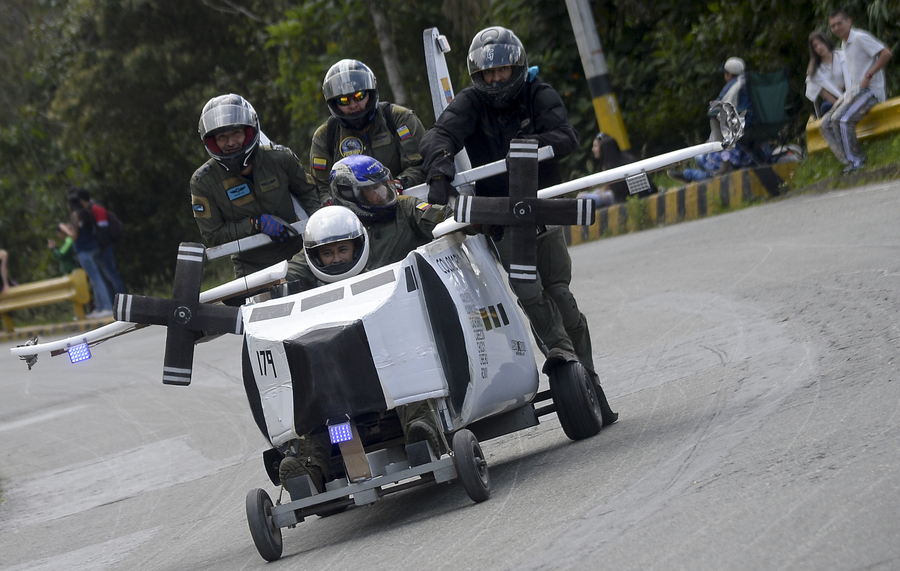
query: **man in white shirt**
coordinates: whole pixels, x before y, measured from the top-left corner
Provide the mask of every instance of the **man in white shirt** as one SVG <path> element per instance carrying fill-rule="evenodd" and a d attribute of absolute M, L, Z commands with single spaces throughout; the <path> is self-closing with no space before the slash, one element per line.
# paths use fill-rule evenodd
<path fill-rule="evenodd" d="M 833 33 L 841 39 L 849 75 L 845 93 L 823 118 L 820 127 L 823 137 L 839 160 L 845 165 L 844 175 L 861 169 L 866 159 L 856 135 L 856 126 L 869 109 L 885 99 L 885 78 L 882 69 L 893 56 L 886 46 L 867 32 L 850 27 L 852 22 L 848 14 L 842 10 L 836 10 L 829 16 L 829 24 Z"/>

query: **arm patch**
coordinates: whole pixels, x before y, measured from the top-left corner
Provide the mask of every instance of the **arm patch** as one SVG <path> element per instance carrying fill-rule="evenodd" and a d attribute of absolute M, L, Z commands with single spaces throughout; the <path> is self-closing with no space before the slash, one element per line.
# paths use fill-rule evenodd
<path fill-rule="evenodd" d="M 195 218 L 211 218 L 210 206 L 207 198 L 201 197 L 196 195 L 192 195 L 192 210 Z"/>

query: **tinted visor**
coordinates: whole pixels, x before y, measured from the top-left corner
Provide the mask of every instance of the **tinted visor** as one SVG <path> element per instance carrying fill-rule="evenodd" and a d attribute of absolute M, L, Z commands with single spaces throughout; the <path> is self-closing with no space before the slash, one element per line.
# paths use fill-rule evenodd
<path fill-rule="evenodd" d="M 218 105 L 208 110 L 201 115 L 199 126 L 199 130 L 203 137 L 214 136 L 217 131 L 238 126 L 256 127 L 256 121 L 255 114 L 245 106 L 239 105 L 227 104 L 225 105 Z"/>
<path fill-rule="evenodd" d="M 526 66 L 526 57 L 525 50 L 519 46 L 508 44 L 489 44 L 471 51 L 468 56 L 468 70 L 470 75 L 485 70 L 505 66 Z"/>
<path fill-rule="evenodd" d="M 339 71 L 327 79 L 323 85 L 323 94 L 326 100 L 330 100 L 343 95 L 352 94 L 361 91 L 367 91 L 376 89 L 374 78 L 371 73 L 364 70 L 355 69 Z"/>

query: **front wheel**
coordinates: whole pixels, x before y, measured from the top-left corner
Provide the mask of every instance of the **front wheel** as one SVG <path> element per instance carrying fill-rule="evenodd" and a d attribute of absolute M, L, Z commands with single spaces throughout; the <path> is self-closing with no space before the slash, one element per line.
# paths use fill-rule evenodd
<path fill-rule="evenodd" d="M 573 440 L 579 440 L 598 434 L 603 424 L 599 400 L 588 373 L 579 362 L 566 362 L 558 365 L 551 370 L 549 375 L 551 394 L 556 407 L 557 416 L 566 435 Z"/>
<path fill-rule="evenodd" d="M 461 429 L 453 435 L 452 446 L 457 473 L 462 482 L 467 493 L 474 502 L 479 503 L 489 499 L 491 483 L 486 461 L 481 447 L 473 433 L 466 429 Z"/>
<path fill-rule="evenodd" d="M 246 497 L 246 509 L 249 527 L 255 546 L 262 557 L 266 560 L 271 562 L 280 558 L 283 552 L 283 545 L 281 529 L 275 526 L 271 513 L 273 504 L 268 494 L 263 489 L 254 489 L 249 491 Z"/>

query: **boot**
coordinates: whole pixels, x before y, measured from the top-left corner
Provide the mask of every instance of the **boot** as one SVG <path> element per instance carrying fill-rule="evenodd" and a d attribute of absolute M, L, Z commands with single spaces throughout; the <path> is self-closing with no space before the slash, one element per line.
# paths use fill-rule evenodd
<path fill-rule="evenodd" d="M 279 476 L 282 486 L 287 487 L 286 483 L 290 480 L 305 475 L 309 476 L 318 492 L 322 493 L 324 489 L 324 478 L 321 469 L 314 465 L 307 466 L 298 458 L 291 456 L 287 456 L 281 462 L 279 466 Z"/>
<path fill-rule="evenodd" d="M 607 426 L 615 423 L 618 419 L 618 413 L 613 412 L 610 406 L 603 390 L 600 384 L 599 376 L 592 371 L 588 370 L 590 376 L 595 387 L 599 403 L 602 419 L 602 426 Z"/>

